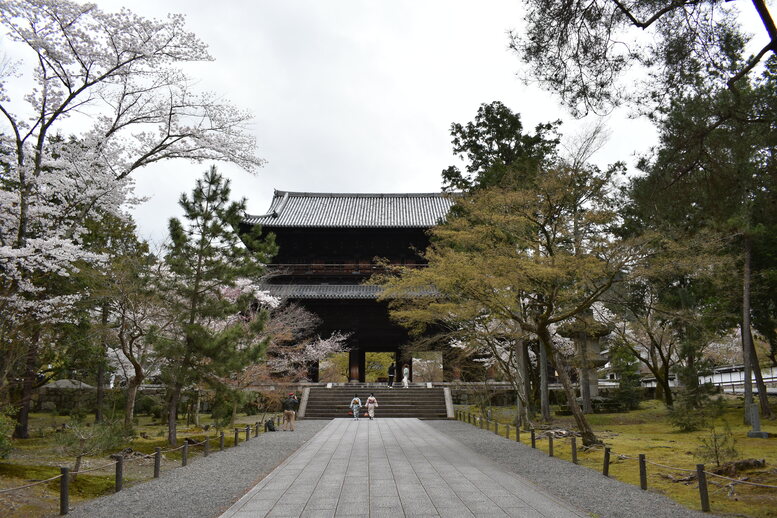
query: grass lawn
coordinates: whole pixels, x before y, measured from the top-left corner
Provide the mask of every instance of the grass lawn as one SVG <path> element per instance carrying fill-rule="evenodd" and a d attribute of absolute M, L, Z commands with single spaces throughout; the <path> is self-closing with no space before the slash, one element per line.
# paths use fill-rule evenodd
<path fill-rule="evenodd" d="M 710 436 L 710 429 L 689 433 L 676 432 L 670 425 L 666 408 L 659 401 L 645 401 L 638 410 L 627 413 L 595 414 L 587 416 L 597 435 L 611 450 L 610 476 L 622 481 L 639 486 L 638 454 L 645 454 L 647 460 L 648 490 L 659 492 L 690 508 L 701 510 L 697 482 L 672 482 L 666 475 L 678 478 L 685 477 L 690 473 L 654 466 L 650 462 L 668 466 L 695 470 L 696 464 L 705 462 L 694 455 L 701 445 L 700 440 Z M 743 424 L 742 398 L 728 397 L 724 414 L 711 422 L 720 434 L 728 422 L 734 437 L 739 459 L 765 459 L 765 467 L 741 473 L 735 477 L 753 482 L 777 486 L 777 421 L 762 421 L 762 430 L 771 434 L 769 439 L 748 438 L 746 434 L 750 428 Z M 777 490 L 737 484 L 729 486 L 729 481 L 708 475 L 711 512 L 723 515 L 757 517 L 777 517 Z M 603 447 L 583 449 L 578 438 L 578 454 L 579 464 L 601 472 L 603 465 Z M 571 440 L 556 438 L 554 442 L 554 455 L 571 461 Z M 501 423 L 511 423 L 514 419 L 514 408 L 492 408 L 493 416 Z M 555 416 L 551 428 L 574 429 L 574 419 L 570 416 Z M 537 448 L 548 451 L 548 440 L 544 437 L 537 439 Z M 459 406 L 460 410 L 477 413 L 476 407 Z M 521 442 L 530 443 L 529 433 L 522 433 Z M 715 469 L 714 463 L 706 462 L 705 471 Z M 505 429 L 502 425 L 499 432 L 504 436 Z M 515 439 L 514 427 L 510 436 Z"/>
<path fill-rule="evenodd" d="M 75 459 L 63 455 L 58 447 L 57 434 L 63 423 L 69 422 L 69 417 L 41 413 L 31 415 L 30 426 L 31 439 L 13 441 L 14 450 L 7 459 L 0 460 L 0 490 L 17 487 L 59 475 L 61 466 L 73 468 Z M 124 488 L 153 478 L 153 458 L 145 458 L 144 454 L 154 453 L 156 447 L 169 450 L 166 441 L 166 426 L 147 416 L 139 416 L 135 438 L 124 446 L 138 453 L 125 455 L 124 466 Z M 10 493 L 0 493 L 0 515 L 4 518 L 39 518 L 57 515 L 59 510 L 59 479 L 50 482 Z M 84 457 L 82 470 L 101 468 L 81 475 L 70 485 L 70 501 L 71 507 L 83 501 L 112 492 L 114 488 L 114 466 L 107 454 L 99 457 Z M 219 430 L 214 427 L 211 419 L 203 415 L 200 419 L 200 427 L 189 426 L 179 422 L 178 429 L 179 447 L 187 437 L 200 443 L 208 434 L 211 438 L 211 452 L 219 449 Z M 163 452 L 161 467 L 162 471 L 181 467 L 182 451 Z M 236 427 L 252 426 L 251 434 L 253 438 L 255 423 L 261 421 L 262 416 L 242 416 L 237 419 Z M 232 429 L 225 429 L 225 447 L 234 446 L 234 433 Z M 189 450 L 189 459 L 202 455 L 203 446 L 191 446 Z M 241 431 L 240 441 L 245 441 L 245 433 Z M 93 422 L 94 416 L 88 416 L 86 421 Z M 204 430 L 205 425 L 211 426 L 208 431 Z M 269 413 L 265 419 L 275 416 Z"/>

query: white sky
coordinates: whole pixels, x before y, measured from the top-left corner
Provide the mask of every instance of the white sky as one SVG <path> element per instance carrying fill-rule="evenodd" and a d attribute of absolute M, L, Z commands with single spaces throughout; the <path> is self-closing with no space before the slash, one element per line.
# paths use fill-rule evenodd
<path fill-rule="evenodd" d="M 269 162 L 253 176 L 225 163 L 218 168 L 232 179 L 234 197 L 247 197 L 249 213 L 264 213 L 269 206 L 273 189 L 321 192 L 431 192 L 440 190 L 440 171 L 453 163 L 449 130 L 450 123 L 472 121 L 480 104 L 499 100 L 521 115 L 527 131 L 538 123 L 563 118 L 562 133 L 573 134 L 592 121 L 574 121 L 549 93 L 523 85 L 516 75 L 524 64 L 508 48 L 507 31 L 522 27 L 522 3 L 515 0 L 424 0 L 363 1 L 353 0 L 237 1 L 233 0 L 97 0 L 98 7 L 111 12 L 125 5 L 142 16 L 160 18 L 169 13 L 185 13 L 188 28 L 208 44 L 215 61 L 186 68 L 204 90 L 213 91 L 255 115 L 253 129 L 258 139 L 259 155 Z M 150 166 L 136 174 L 136 193 L 150 200 L 134 211 L 141 236 L 159 242 L 165 238 L 168 218 L 179 215 L 177 200 L 181 192 L 188 192 L 208 165 L 177 162 Z M 607 120 L 612 136 L 594 160 L 602 165 L 623 159 L 631 167 L 637 153 L 644 153 L 655 141 L 655 133 L 646 121 L 629 119 L 624 112 L 616 112 Z"/>
<path fill-rule="evenodd" d="M 508 48 L 507 32 L 523 24 L 520 1 L 393 1 L 389 2 L 297 0 L 271 1 L 133 0 L 131 9 L 142 16 L 161 17 L 170 12 L 186 14 L 188 28 L 208 44 L 215 61 L 188 70 L 200 80 L 200 88 L 214 91 L 255 114 L 254 128 L 261 156 L 268 162 L 254 177 L 229 164 L 218 167 L 232 179 L 235 197 L 246 196 L 250 213 L 264 213 L 269 206 L 273 189 L 321 192 L 431 192 L 441 190 L 440 171 L 453 162 L 449 130 L 450 123 L 471 121 L 481 103 L 499 100 L 521 115 L 527 130 L 538 123 L 567 117 L 553 97 L 535 87 L 524 87 L 516 75 L 523 63 Z M 137 193 L 151 198 L 134 212 L 142 236 L 158 241 L 165 237 L 168 218 L 178 214 L 177 199 L 181 192 L 188 191 L 207 166 L 182 162 L 149 167 L 136 175 Z M 612 117 L 613 136 L 598 158 L 603 163 L 619 160 L 632 161 L 634 151 L 644 151 L 654 140 L 648 123 Z M 96 0 L 103 10 L 117 10 L 127 0 Z M 575 124 L 564 124 L 563 131 L 571 133 Z"/>

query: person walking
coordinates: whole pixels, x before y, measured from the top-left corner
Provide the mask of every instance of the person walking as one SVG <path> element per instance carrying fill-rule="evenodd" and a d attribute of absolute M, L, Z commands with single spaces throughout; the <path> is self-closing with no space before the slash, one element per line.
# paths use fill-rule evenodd
<path fill-rule="evenodd" d="M 395 377 L 395 364 L 392 362 L 388 368 L 388 388 L 393 388 L 393 385 Z"/>
<path fill-rule="evenodd" d="M 366 406 L 368 411 L 369 419 L 372 420 L 374 419 L 374 414 L 375 410 L 378 406 L 378 402 L 373 393 L 370 394 L 366 401 Z"/>
<path fill-rule="evenodd" d="M 360 398 L 355 394 L 350 404 L 350 408 L 351 408 L 354 420 L 358 421 L 359 417 L 359 412 L 360 414 L 362 404 Z"/>
<path fill-rule="evenodd" d="M 408 364 L 404 364 L 403 369 L 403 380 L 402 380 L 404 389 L 405 388 L 409 388 L 409 382 L 410 372 Z"/>
<path fill-rule="evenodd" d="M 296 413 L 300 404 L 295 393 L 289 393 L 287 398 L 282 402 L 283 414 L 283 423 L 282 430 L 285 431 L 290 427 L 290 431 L 295 431 L 295 425 Z"/>

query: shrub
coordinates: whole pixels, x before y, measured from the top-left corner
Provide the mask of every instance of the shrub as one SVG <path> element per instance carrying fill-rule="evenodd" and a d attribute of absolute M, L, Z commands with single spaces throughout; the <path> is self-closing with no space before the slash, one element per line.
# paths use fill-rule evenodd
<path fill-rule="evenodd" d="M 11 440 L 15 424 L 14 420 L 4 412 L 0 412 L 0 458 L 6 458 L 12 450 L 12 445 Z"/>
<path fill-rule="evenodd" d="M 640 388 L 640 376 L 638 370 L 637 360 L 632 351 L 624 347 L 616 347 L 611 350 L 611 362 L 612 370 L 617 374 L 619 382 L 619 386 L 614 392 L 611 399 L 618 403 L 623 409 L 630 410 L 637 410 L 641 401 L 642 395 Z"/>
<path fill-rule="evenodd" d="M 57 406 L 55 402 L 51 401 L 44 401 L 40 406 L 41 411 L 43 412 L 56 413 L 57 409 Z"/>
<path fill-rule="evenodd" d="M 128 438 L 127 431 L 123 429 L 123 424 L 116 421 L 92 424 L 85 423 L 81 420 L 73 420 L 67 427 L 64 433 L 57 434 L 57 441 L 60 449 L 63 453 L 76 457 L 75 467 L 73 471 L 78 472 L 80 468 L 83 456 L 99 455 L 109 450 L 118 449 Z"/>
<path fill-rule="evenodd" d="M 135 410 L 137 414 L 158 416 L 154 415 L 154 411 L 158 408 L 161 416 L 162 401 L 160 397 L 143 394 L 139 394 L 135 403 Z"/>
<path fill-rule="evenodd" d="M 699 439 L 700 444 L 694 454 L 694 456 L 703 460 L 715 462 L 718 467 L 723 463 L 736 459 L 739 454 L 735 447 L 736 441 L 728 423 L 724 422 L 724 428 L 721 432 L 713 426 L 709 429 L 709 435 Z"/>
<path fill-rule="evenodd" d="M 222 398 L 216 398 L 211 407 L 211 417 L 218 427 L 224 427 L 230 424 L 232 413 L 232 404 L 229 400 Z"/>

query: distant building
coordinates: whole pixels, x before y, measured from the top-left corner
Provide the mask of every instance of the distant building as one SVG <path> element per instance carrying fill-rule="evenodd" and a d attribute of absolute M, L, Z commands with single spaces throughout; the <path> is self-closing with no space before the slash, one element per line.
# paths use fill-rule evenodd
<path fill-rule="evenodd" d="M 263 234 L 274 233 L 280 251 L 271 264 L 272 275 L 267 287 L 274 296 L 298 303 L 319 316 L 323 321 L 320 333 L 325 335 L 337 330 L 352 333 L 349 343 L 349 378 L 354 381 L 365 381 L 365 352 L 393 352 L 398 365 L 404 362 L 411 363 L 402 353 L 402 348 L 408 341 L 407 331 L 390 321 L 386 304 L 376 300 L 381 288 L 361 284 L 381 267 L 375 266 L 375 258 L 385 258 L 390 264 L 422 268 L 426 263 L 419 254 L 429 245 L 428 230 L 444 220 L 453 204 L 452 196 L 440 193 L 414 194 L 366 194 L 289 192 L 276 190 L 268 214 L 245 217 L 243 223 L 245 229 L 252 225 L 261 225 Z M 313 377 L 317 381 L 317 372 L 314 368 Z"/>

